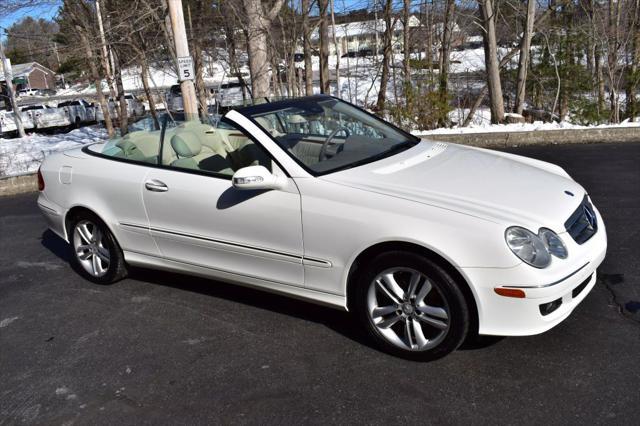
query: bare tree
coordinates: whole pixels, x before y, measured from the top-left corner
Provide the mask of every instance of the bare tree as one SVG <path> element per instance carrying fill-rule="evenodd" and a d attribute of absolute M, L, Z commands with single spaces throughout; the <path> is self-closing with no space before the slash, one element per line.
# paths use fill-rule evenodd
<path fill-rule="evenodd" d="M 332 27 L 333 41 L 335 50 L 336 60 L 336 65 L 335 69 L 336 77 L 336 96 L 339 97 L 341 96 L 340 67 L 340 54 L 341 54 L 338 43 L 336 33 L 335 13 L 334 6 L 335 0 L 330 0 L 331 17 Z"/>
<path fill-rule="evenodd" d="M 496 17 L 493 0 L 478 0 L 479 9 L 482 21 L 484 46 L 485 63 L 489 96 L 490 100 L 491 118 L 492 123 L 501 123 L 504 119 L 504 107 L 502 89 L 500 77 L 500 68 L 498 58 L 497 42 L 495 21 Z"/>
<path fill-rule="evenodd" d="M 403 0 L 403 40 L 404 50 L 403 65 L 404 83 L 406 88 L 411 88 L 411 55 L 410 32 L 410 12 L 411 0 Z"/>
<path fill-rule="evenodd" d="M 454 17 L 456 5 L 455 0 L 446 0 L 445 13 L 443 19 L 443 26 L 441 42 L 439 81 L 439 89 L 440 101 L 443 103 L 448 102 L 449 64 L 450 66 L 450 54 L 452 34 L 452 26 L 455 24 Z M 446 125 L 447 118 L 443 116 L 439 120 L 439 125 L 442 126 Z"/>
<path fill-rule="evenodd" d="M 627 79 L 626 94 L 626 108 L 628 117 L 632 122 L 637 118 L 638 112 L 638 103 L 636 94 L 640 77 L 640 0 L 633 0 L 632 13 L 629 14 L 629 25 L 631 32 L 632 43 L 631 52 L 631 62 Z"/>
<path fill-rule="evenodd" d="M 68 23 L 72 26 L 79 37 L 85 54 L 85 58 L 90 68 L 91 76 L 95 86 L 97 98 L 103 113 L 105 124 L 109 137 L 113 137 L 115 133 L 109 110 L 107 101 L 102 91 L 102 79 L 95 61 L 94 50 L 91 41 L 95 38 L 90 29 L 95 28 L 95 23 L 92 19 L 94 15 L 86 3 L 72 0 L 64 0 L 63 6 L 61 10 L 61 14 L 63 18 L 67 18 Z"/>
<path fill-rule="evenodd" d="M 514 112 L 521 114 L 523 113 L 526 93 L 526 85 L 528 66 L 529 68 L 530 57 L 531 41 L 533 34 L 535 19 L 536 7 L 537 3 L 536 0 L 527 0 L 527 11 L 525 23 L 525 28 L 521 39 L 519 57 L 517 82 L 515 103 Z"/>
<path fill-rule="evenodd" d="M 267 36 L 271 23 L 282 7 L 285 0 L 275 0 L 269 11 L 265 11 L 262 0 L 243 0 L 243 3 L 247 19 L 247 46 L 250 59 L 250 67 L 252 90 L 252 95 L 254 98 L 265 97 L 269 95 L 269 60 Z"/>
<path fill-rule="evenodd" d="M 311 31 L 309 21 L 309 16 L 311 8 L 311 4 L 310 0 L 302 0 L 302 9 L 303 47 L 305 79 L 305 92 L 307 96 L 313 95 L 313 79 L 311 43 Z"/>
<path fill-rule="evenodd" d="M 194 26 L 193 21 L 191 4 L 187 3 L 187 14 L 189 26 L 189 36 L 190 49 L 193 55 L 194 61 L 195 82 L 196 92 L 198 100 L 198 108 L 201 117 L 206 117 L 208 110 L 208 100 L 204 77 L 204 64 L 203 49 L 200 40 L 205 31 L 202 27 L 206 7 L 205 0 L 198 0 L 193 2 L 196 18 L 196 25 Z"/>
<path fill-rule="evenodd" d="M 386 98 L 386 94 L 389 78 L 389 68 L 392 52 L 392 39 L 393 29 L 391 13 L 392 15 L 392 0 L 386 0 L 383 13 L 383 17 L 385 24 L 385 29 L 383 37 L 383 53 L 382 70 L 376 107 L 378 111 L 382 112 L 384 110 Z"/>
<path fill-rule="evenodd" d="M 328 0 L 318 0 L 319 12 L 319 33 L 320 55 L 320 89 L 321 93 L 329 93 L 330 89 L 330 85 L 329 66 L 328 62 L 329 52 L 328 27 L 327 13 L 328 11 Z"/>

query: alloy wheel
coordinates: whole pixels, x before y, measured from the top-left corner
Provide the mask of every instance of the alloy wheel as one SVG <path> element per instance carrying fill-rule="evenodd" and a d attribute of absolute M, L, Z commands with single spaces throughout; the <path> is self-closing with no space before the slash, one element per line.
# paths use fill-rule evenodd
<path fill-rule="evenodd" d="M 370 284 L 367 293 L 367 311 L 369 315 L 369 319 L 379 334 L 390 343 L 399 348 L 412 351 L 424 351 L 434 348 L 445 338 L 450 327 L 450 314 L 447 302 L 437 285 L 424 274 L 414 269 L 401 267 L 396 267 L 384 271 L 377 275 Z"/>
<path fill-rule="evenodd" d="M 73 241 L 74 253 L 80 264 L 89 274 L 95 277 L 102 277 L 107 273 L 110 263 L 110 255 L 109 250 L 105 244 L 105 237 L 99 226 L 95 223 L 89 220 L 82 220 L 76 224 L 73 235 Z"/>

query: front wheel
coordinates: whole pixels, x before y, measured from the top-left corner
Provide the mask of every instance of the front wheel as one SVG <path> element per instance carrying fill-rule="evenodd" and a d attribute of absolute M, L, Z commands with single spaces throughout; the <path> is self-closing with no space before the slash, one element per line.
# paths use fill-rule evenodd
<path fill-rule="evenodd" d="M 121 249 L 108 228 L 99 218 L 89 213 L 82 213 L 74 218 L 72 222 L 70 239 L 73 250 L 73 262 L 80 274 L 89 280 L 99 284 L 109 284 L 124 278 L 127 274 L 127 269 Z"/>
<path fill-rule="evenodd" d="M 454 279 L 439 265 L 424 257 L 413 253 L 397 252 L 389 252 L 380 255 L 373 259 L 359 276 L 352 306 L 360 323 L 368 332 L 374 343 L 384 351 L 406 358 L 425 361 L 441 358 L 458 348 L 464 340 L 469 329 L 470 317 L 468 306 L 463 295 Z"/>

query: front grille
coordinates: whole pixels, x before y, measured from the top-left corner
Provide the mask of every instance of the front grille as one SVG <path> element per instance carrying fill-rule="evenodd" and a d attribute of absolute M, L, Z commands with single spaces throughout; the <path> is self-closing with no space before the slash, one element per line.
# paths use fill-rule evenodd
<path fill-rule="evenodd" d="M 577 244 L 582 244 L 589 240 L 597 231 L 597 218 L 594 210 L 586 195 L 583 200 L 583 201 L 565 223 L 565 228 Z"/>

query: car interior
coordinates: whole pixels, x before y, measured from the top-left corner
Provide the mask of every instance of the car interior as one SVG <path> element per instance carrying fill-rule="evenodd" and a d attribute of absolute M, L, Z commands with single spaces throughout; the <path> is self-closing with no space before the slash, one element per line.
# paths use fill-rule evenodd
<path fill-rule="evenodd" d="M 161 143 L 161 131 L 138 131 L 129 133 L 113 145 L 105 147 L 103 154 L 145 163 L 157 164 L 161 161 L 162 165 L 191 170 L 198 170 L 212 172 L 231 176 L 236 171 L 241 168 L 253 165 L 262 165 L 271 170 L 271 158 L 250 139 L 241 132 L 229 126 L 222 127 L 214 127 L 195 120 L 181 123 L 178 126 L 166 129 L 163 143 Z M 159 153 L 162 145 L 162 152 L 160 157 Z"/>

